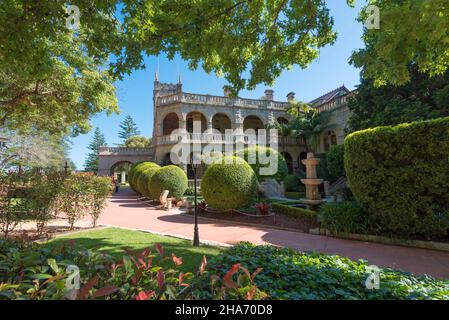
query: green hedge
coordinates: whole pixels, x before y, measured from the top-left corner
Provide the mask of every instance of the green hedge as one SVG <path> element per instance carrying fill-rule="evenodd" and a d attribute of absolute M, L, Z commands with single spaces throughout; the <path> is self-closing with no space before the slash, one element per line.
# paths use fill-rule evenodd
<path fill-rule="evenodd" d="M 250 165 L 240 158 L 234 157 L 223 157 L 222 162 L 216 162 L 209 166 L 202 178 L 201 187 L 202 194 L 207 204 L 213 208 L 220 210 L 239 209 L 249 205 L 253 199 L 257 196 L 258 185 L 256 175 Z"/>
<path fill-rule="evenodd" d="M 283 181 L 285 189 L 285 191 L 290 192 L 297 192 L 305 190 L 305 187 L 303 183 L 301 182 L 299 177 L 295 175 L 290 175 L 290 174 L 286 176 Z"/>
<path fill-rule="evenodd" d="M 347 174 L 349 185 L 355 197 L 365 210 L 377 220 L 383 233 L 411 237 L 446 236 L 449 225 L 449 117 L 435 120 L 403 124 L 396 126 L 380 127 L 356 132 L 348 136 L 345 141 L 345 169 Z"/>
<path fill-rule="evenodd" d="M 161 168 L 152 176 L 150 181 L 148 181 L 148 187 L 150 194 L 151 198 L 158 200 L 163 190 L 169 190 L 169 197 L 173 197 L 178 199 L 183 196 L 188 186 L 188 179 L 186 173 L 180 168 L 174 165 L 170 165 Z"/>
<path fill-rule="evenodd" d="M 234 154 L 248 162 L 249 155 L 256 155 L 256 164 L 248 163 L 254 171 L 259 181 L 262 181 L 266 179 L 275 179 L 280 182 L 284 180 L 288 173 L 288 169 L 287 164 L 282 154 L 271 148 L 259 146 L 254 147 L 246 148 Z M 270 164 L 261 164 L 259 161 L 259 154 L 264 157 L 268 157 L 272 155 L 277 156 L 278 166 L 275 174 L 271 175 L 260 175 L 260 168 L 268 168 Z"/>
<path fill-rule="evenodd" d="M 153 163 L 151 162 L 139 162 L 131 166 L 128 175 L 128 181 L 130 186 L 134 191 L 138 192 L 137 187 L 137 180 L 138 176 L 141 172 L 141 168 L 142 168 L 149 165 L 147 164 Z"/>
<path fill-rule="evenodd" d="M 322 226 L 335 234 L 339 232 L 350 233 L 360 233 L 367 234 L 376 227 L 374 222 L 367 221 L 367 215 L 358 203 L 354 202 L 344 202 L 342 203 L 327 203 L 321 206 L 319 214 L 319 220 Z M 372 233 L 377 233 L 373 231 Z"/>
<path fill-rule="evenodd" d="M 308 229 L 312 228 L 318 225 L 318 216 L 317 212 L 310 210 L 291 206 L 290 203 L 282 202 L 284 203 L 273 203 L 272 208 L 275 213 L 285 215 L 301 220 L 303 224 L 307 226 Z"/>
<path fill-rule="evenodd" d="M 305 198 L 305 192 L 285 192 L 285 194 L 284 194 L 286 198 L 293 199 L 298 199 Z"/>
<path fill-rule="evenodd" d="M 333 145 L 327 153 L 326 156 L 326 161 L 327 169 L 332 180 L 336 180 L 341 177 L 345 177 L 346 175 L 344 167 L 344 144 L 340 145 Z"/>
<path fill-rule="evenodd" d="M 140 194 L 148 198 L 152 198 L 150 193 L 149 186 L 151 180 L 154 174 L 160 170 L 161 168 L 160 166 L 156 164 L 152 164 L 152 165 L 143 166 L 140 173 L 137 178 L 137 184 L 136 186 L 139 191 Z"/>

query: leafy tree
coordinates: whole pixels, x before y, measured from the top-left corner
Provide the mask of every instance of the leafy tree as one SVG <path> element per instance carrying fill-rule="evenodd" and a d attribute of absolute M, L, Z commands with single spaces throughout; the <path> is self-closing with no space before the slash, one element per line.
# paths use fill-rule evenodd
<path fill-rule="evenodd" d="M 71 163 L 68 159 L 68 155 L 70 148 L 70 140 L 65 136 L 54 135 L 36 130 L 33 130 L 27 134 L 22 134 L 12 131 L 2 131 L 1 135 L 8 138 L 7 148 L 0 153 L 0 170 L 10 167 L 32 168 L 49 169 L 62 169 L 66 162 Z"/>
<path fill-rule="evenodd" d="M 124 146 L 126 147 L 135 148 L 146 148 L 151 146 L 152 140 L 153 139 L 141 136 L 133 136 L 125 140 Z"/>
<path fill-rule="evenodd" d="M 80 11 L 79 28 L 74 31 L 66 26 L 73 16 L 66 13 L 65 0 L 42 1 L 12 0 L 0 2 L 0 92 L 0 126 L 26 131 L 34 128 L 56 133 L 86 133 L 90 128 L 88 121 L 92 115 L 101 112 L 113 113 L 118 111 L 113 82 L 136 69 L 144 68 L 144 56 L 164 54 L 171 58 L 178 54 L 189 63 L 190 68 L 195 69 L 201 65 L 204 70 L 225 77 L 232 86 L 234 93 L 243 88 L 253 89 L 258 83 L 271 83 L 285 69 L 295 64 L 305 68 L 319 55 L 320 48 L 335 41 L 337 35 L 333 30 L 333 21 L 323 0 L 253 0 L 204 0 L 194 1 L 186 0 L 140 1 L 136 0 L 76 1 Z"/>
<path fill-rule="evenodd" d="M 133 119 L 130 115 L 127 115 L 120 125 L 119 138 L 123 140 L 125 142 L 130 138 L 134 136 L 139 136 L 140 132 L 136 124 Z"/>
<path fill-rule="evenodd" d="M 98 159 L 99 147 L 102 146 L 106 146 L 106 140 L 104 136 L 101 132 L 99 128 L 97 127 L 94 132 L 94 135 L 92 140 L 88 147 L 88 148 L 91 152 L 87 155 L 87 158 L 85 164 L 85 170 L 88 171 L 97 173 L 98 171 Z"/>
<path fill-rule="evenodd" d="M 410 82 L 400 86 L 396 86 L 388 85 L 376 88 L 373 80 L 362 78 L 356 94 L 349 100 L 348 105 L 350 112 L 347 131 L 351 132 L 373 127 L 388 125 L 394 125 L 402 123 L 435 118 L 449 116 L 449 106 L 447 102 L 449 99 L 449 70 L 442 75 L 430 78 L 425 74 L 418 71 L 418 67 L 414 65 L 410 65 L 409 70 L 411 77 Z"/>
<path fill-rule="evenodd" d="M 327 128 L 329 128 L 328 121 L 328 112 L 317 112 L 316 110 L 301 102 L 295 106 L 294 105 L 287 111 L 291 114 L 296 117 L 294 121 L 290 122 L 291 129 L 294 135 L 299 137 L 303 137 L 305 142 L 306 152 L 310 152 L 316 149 L 318 144 L 318 137 L 321 132 Z"/>
<path fill-rule="evenodd" d="M 375 86 L 388 84 L 397 85 L 402 85 L 411 80 L 412 75 L 408 67 L 410 62 L 415 62 L 419 70 L 431 77 L 443 74 L 449 68 L 449 7 L 446 0 L 370 0 L 369 3 L 379 7 L 380 17 L 380 29 L 369 29 L 365 28 L 363 38 L 366 47 L 353 53 L 351 60 L 356 67 L 363 67 L 363 74 L 365 78 L 372 78 Z M 365 21 L 369 13 L 365 9 L 360 16 L 360 21 Z"/>

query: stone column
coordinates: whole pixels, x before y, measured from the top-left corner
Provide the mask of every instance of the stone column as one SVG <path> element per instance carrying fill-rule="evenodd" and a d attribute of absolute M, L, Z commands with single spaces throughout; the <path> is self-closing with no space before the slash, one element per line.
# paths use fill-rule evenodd
<path fill-rule="evenodd" d="M 123 171 L 121 173 L 121 183 L 125 183 L 126 181 L 126 173 L 127 172 Z"/>

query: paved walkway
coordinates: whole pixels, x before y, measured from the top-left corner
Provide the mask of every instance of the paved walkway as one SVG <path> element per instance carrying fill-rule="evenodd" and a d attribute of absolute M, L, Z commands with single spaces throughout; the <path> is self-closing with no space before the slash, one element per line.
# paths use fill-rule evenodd
<path fill-rule="evenodd" d="M 229 223 L 225 223 L 199 218 L 199 225 L 200 239 L 227 244 L 233 244 L 243 241 L 249 241 L 256 244 L 270 244 L 278 246 L 287 246 L 301 251 L 312 250 L 323 253 L 334 254 L 348 257 L 352 259 L 364 259 L 375 265 L 396 268 L 416 274 L 427 274 L 437 277 L 449 278 L 449 253 L 422 249 L 386 245 L 321 236 L 261 227 L 245 226 Z M 193 234 L 193 217 L 179 214 L 179 210 L 166 211 L 153 209 L 146 204 L 137 200 L 137 197 L 130 191 L 124 190 L 110 198 L 106 208 L 99 220 L 99 224 L 143 230 L 170 235 L 191 238 Z"/>

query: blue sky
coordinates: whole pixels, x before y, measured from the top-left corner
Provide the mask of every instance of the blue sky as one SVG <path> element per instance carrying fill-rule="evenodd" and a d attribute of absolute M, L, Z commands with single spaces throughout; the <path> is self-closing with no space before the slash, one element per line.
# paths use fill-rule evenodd
<path fill-rule="evenodd" d="M 347 63 L 352 51 L 364 46 L 361 40 L 362 32 L 362 26 L 356 19 L 361 6 L 366 1 L 358 1 L 356 8 L 351 8 L 346 5 L 346 0 L 326 0 L 335 22 L 334 28 L 338 33 L 338 38 L 335 44 L 321 50 L 320 57 L 316 60 L 305 70 L 295 67 L 283 73 L 271 88 L 275 90 L 275 100 L 285 101 L 287 93 L 294 91 L 298 100 L 309 101 L 343 84 L 352 90 L 359 82 L 359 71 Z M 154 74 L 158 64 L 159 66 L 159 79 L 163 82 L 177 82 L 178 74 L 182 75 L 183 90 L 188 92 L 217 95 L 221 95 L 226 81 L 211 74 L 207 74 L 200 69 L 193 71 L 189 70 L 186 62 L 178 58 L 170 61 L 162 57 L 147 57 L 146 62 L 146 70 L 135 71 L 121 81 L 116 83 L 119 106 L 122 114 L 109 116 L 102 114 L 95 116 L 91 122 L 93 128 L 99 127 L 106 138 L 108 145 L 114 145 L 119 143 L 118 133 L 120 123 L 126 115 L 131 115 L 137 124 L 143 136 L 151 136 L 153 125 L 153 108 L 152 97 Z M 88 152 L 87 147 L 92 138 L 93 130 L 88 134 L 82 135 L 72 139 L 73 145 L 69 156 L 78 169 L 83 169 L 85 158 Z M 250 98 L 260 98 L 267 86 L 261 85 L 252 91 L 242 91 L 238 96 Z"/>

